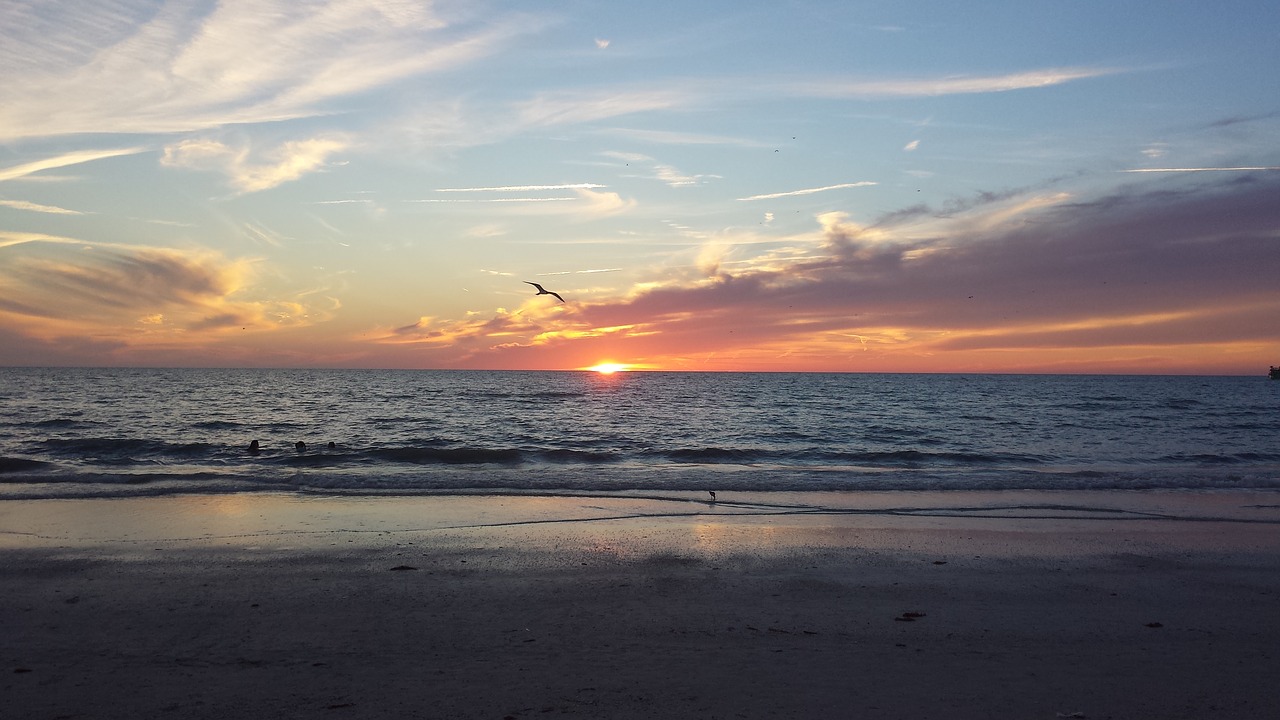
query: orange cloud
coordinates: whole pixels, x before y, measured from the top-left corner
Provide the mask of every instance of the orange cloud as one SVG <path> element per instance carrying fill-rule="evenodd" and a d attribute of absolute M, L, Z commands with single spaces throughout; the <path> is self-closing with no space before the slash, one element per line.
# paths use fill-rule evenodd
<path fill-rule="evenodd" d="M 1280 221 L 1276 182 L 1255 181 L 1157 192 L 1126 192 L 1082 202 L 1060 194 L 990 195 L 937 212 L 924 208 L 863 227 L 836 213 L 820 217 L 820 233 L 730 267 L 723 259 L 733 248 L 732 237 L 714 237 L 715 250 L 701 259 L 703 274 L 655 281 L 624 297 L 596 302 L 575 302 L 547 314 L 501 314 L 489 320 L 439 322 L 402 332 L 446 350 L 423 360 L 478 367 L 587 367 L 602 359 L 673 369 L 766 370 L 1041 370 L 1160 371 L 1246 371 L 1280 355 L 1280 296 L 1276 295 L 1275 228 Z"/>
<path fill-rule="evenodd" d="M 518 307 L 458 318 L 431 315 L 370 330 L 346 320 L 340 337 L 323 324 L 338 308 L 325 292 L 285 296 L 264 287 L 264 269 L 252 261 L 165 249 L 92 245 L 67 238 L 10 234 L 0 246 L 0 315 L 5 363 L 42 355 L 28 351 L 39 341 L 46 356 L 180 364 L 263 364 L 542 369 L 584 368 L 607 362 L 654 369 L 990 372 L 1254 372 L 1280 360 L 1280 295 L 1276 294 L 1275 228 L 1280 226 L 1280 178 L 1252 177 L 1219 185 L 1197 185 L 1151 192 L 1125 190 L 1089 201 L 1039 193 L 986 193 L 940 208 L 916 207 L 861 225 L 838 213 L 821 215 L 813 232 L 779 238 L 727 231 L 704 237 L 708 251 L 611 296 L 604 289 L 566 294 L 567 304 L 529 296 Z"/>
<path fill-rule="evenodd" d="M 99 342 L 106 350 L 91 354 L 100 361 L 113 354 L 127 353 L 129 349 L 190 348 L 214 342 L 228 331 L 260 330 L 306 326 L 329 316 L 324 297 L 311 298 L 309 303 L 297 300 L 253 297 L 251 284 L 256 274 L 253 260 L 228 260 L 215 253 L 182 251 L 166 248 L 77 243 L 65 238 L 47 242 L 36 239 L 6 250 L 12 257 L 0 269 L 0 316 L 7 328 L 31 341 L 64 348 Z"/>

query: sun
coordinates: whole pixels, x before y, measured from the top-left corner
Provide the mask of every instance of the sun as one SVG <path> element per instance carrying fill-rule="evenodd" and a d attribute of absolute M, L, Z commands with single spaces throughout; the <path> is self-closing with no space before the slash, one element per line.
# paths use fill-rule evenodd
<path fill-rule="evenodd" d="M 602 363 L 586 368 L 587 370 L 606 375 L 627 370 L 628 366 L 624 364 L 614 363 Z"/>

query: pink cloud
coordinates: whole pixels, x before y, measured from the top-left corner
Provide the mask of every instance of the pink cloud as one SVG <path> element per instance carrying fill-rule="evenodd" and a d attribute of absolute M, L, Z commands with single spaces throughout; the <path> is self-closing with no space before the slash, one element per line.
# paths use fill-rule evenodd
<path fill-rule="evenodd" d="M 700 280 L 670 281 L 621 300 L 579 304 L 560 315 L 525 319 L 518 329 L 507 320 L 470 323 L 465 330 L 469 362 L 506 367 L 510 361 L 527 364 L 542 351 L 576 359 L 607 352 L 621 360 L 687 357 L 701 353 L 745 353 L 758 359 L 797 348 L 834 357 L 860 351 L 946 355 L 978 350 L 1091 349 L 1245 343 L 1280 348 L 1280 296 L 1276 292 L 1280 264 L 1274 229 L 1280 225 L 1279 183 L 1269 178 L 1251 177 L 1235 182 L 1160 190 L 1125 189 L 1093 200 L 1026 204 L 1031 210 L 993 226 L 964 217 L 941 217 L 922 208 L 869 230 L 846 223 L 827 222 L 817 251 L 806 259 L 731 272 L 718 265 Z M 994 193 L 968 207 L 947 208 L 945 216 L 984 211 L 1010 198 Z M 493 328 L 527 338 L 542 333 L 544 342 L 484 343 Z M 933 234 L 922 237 L 899 231 L 922 217 L 934 217 Z M 590 333 L 590 329 L 625 327 L 613 333 Z"/>

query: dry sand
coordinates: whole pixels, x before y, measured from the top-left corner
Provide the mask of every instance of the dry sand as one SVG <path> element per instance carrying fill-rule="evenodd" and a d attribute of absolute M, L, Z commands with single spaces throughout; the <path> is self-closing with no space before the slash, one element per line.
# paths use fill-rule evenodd
<path fill-rule="evenodd" d="M 0 718 L 32 718 L 654 718 L 1280 718 L 1280 494 L 1246 492 L 1196 493 L 723 494 L 714 506 L 697 496 L 320 498 L 262 495 L 0 502 Z"/>

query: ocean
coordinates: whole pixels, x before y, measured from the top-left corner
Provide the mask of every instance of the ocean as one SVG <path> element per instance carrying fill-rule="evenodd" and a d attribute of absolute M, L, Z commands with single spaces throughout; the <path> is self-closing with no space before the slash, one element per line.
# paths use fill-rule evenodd
<path fill-rule="evenodd" d="M 1280 488 L 1280 383 L 1261 377 L 971 375 L 755 373 L 582 372 L 0 368 L 0 499 L 267 492 L 345 494 L 520 493 L 699 491 Z"/>

